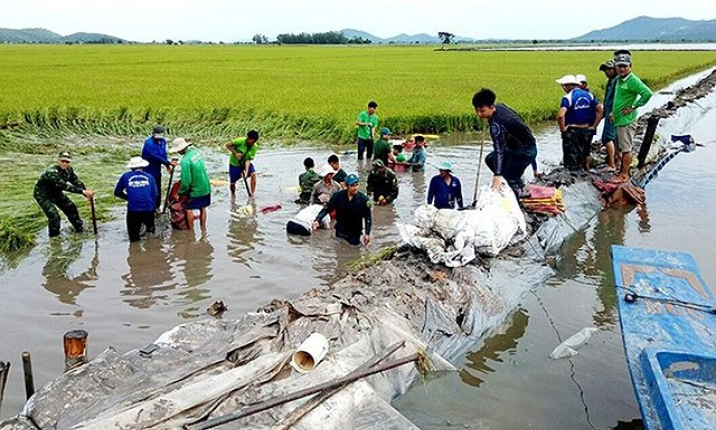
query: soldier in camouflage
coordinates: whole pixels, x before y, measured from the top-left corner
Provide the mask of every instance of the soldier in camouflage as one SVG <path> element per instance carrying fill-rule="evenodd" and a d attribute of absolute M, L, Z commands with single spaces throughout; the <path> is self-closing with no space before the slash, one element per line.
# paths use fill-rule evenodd
<path fill-rule="evenodd" d="M 49 167 L 39 178 L 34 189 L 34 197 L 47 217 L 50 237 L 58 236 L 60 232 L 60 218 L 57 207 L 62 211 L 78 233 L 84 231 L 83 222 L 79 215 L 76 205 L 62 192 L 68 192 L 80 194 L 89 199 L 93 198 L 94 192 L 86 189 L 85 185 L 80 181 L 70 165 L 71 153 L 64 151 L 59 154 L 57 164 Z"/>

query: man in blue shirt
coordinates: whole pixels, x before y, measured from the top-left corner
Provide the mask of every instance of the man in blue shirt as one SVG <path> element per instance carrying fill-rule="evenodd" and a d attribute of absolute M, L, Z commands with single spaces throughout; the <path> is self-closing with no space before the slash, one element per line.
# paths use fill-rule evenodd
<path fill-rule="evenodd" d="M 412 172 L 424 172 L 424 165 L 426 161 L 425 140 L 424 136 L 418 134 L 415 138 L 415 146 L 412 153 L 410 158 L 406 164 L 412 167 Z"/>
<path fill-rule="evenodd" d="M 171 172 L 170 166 L 176 166 L 177 160 L 168 160 L 167 155 L 166 141 L 164 134 L 166 130 L 162 125 L 157 125 L 153 128 L 152 135 L 145 140 L 142 150 L 141 157 L 149 163 L 145 171 L 152 176 L 156 184 L 158 192 L 155 203 L 155 207 L 158 211 L 160 205 L 161 177 L 162 166 L 166 166 L 167 172 Z"/>
<path fill-rule="evenodd" d="M 577 171 L 582 168 L 588 170 L 590 166 L 591 142 L 597 126 L 603 117 L 603 107 L 592 93 L 581 88 L 579 79 L 572 75 L 566 75 L 556 80 L 562 87 L 566 94 L 562 97 L 559 111 L 557 117 L 557 122 L 562 135 L 563 157 L 564 168 L 569 171 Z"/>
<path fill-rule="evenodd" d="M 429 187 L 427 200 L 428 204 L 432 204 L 439 209 L 448 209 L 463 208 L 463 200 L 460 180 L 452 174 L 453 165 L 448 161 L 444 161 L 439 167 L 439 175 L 434 176 L 431 180 Z"/>
<path fill-rule="evenodd" d="M 129 236 L 131 242 L 139 241 L 141 227 L 144 223 L 147 233 L 151 233 L 155 232 L 154 212 L 157 203 L 158 191 L 154 178 L 149 174 L 141 170 L 148 166 L 148 162 L 140 157 L 132 157 L 126 167 L 132 170 L 123 174 L 120 178 L 115 188 L 114 193 L 115 196 L 128 202 L 126 220 L 127 228 Z"/>
<path fill-rule="evenodd" d="M 503 176 L 513 191 L 518 197 L 525 195 L 524 184 L 522 176 L 526 168 L 534 162 L 537 154 L 536 141 L 530 129 L 512 109 L 503 104 L 495 104 L 496 96 L 494 92 L 484 87 L 473 96 L 472 103 L 478 117 L 488 120 L 494 151 L 487 155 L 485 162 L 494 174 L 491 186 L 493 190 L 500 191 Z"/>

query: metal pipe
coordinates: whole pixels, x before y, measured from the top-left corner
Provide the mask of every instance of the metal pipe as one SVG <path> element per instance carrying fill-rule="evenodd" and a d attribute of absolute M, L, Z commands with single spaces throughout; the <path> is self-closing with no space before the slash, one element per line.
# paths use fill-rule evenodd
<path fill-rule="evenodd" d="M 31 354 L 26 351 L 22 353 L 22 357 L 24 377 L 26 397 L 29 400 L 35 392 L 34 384 L 34 380 L 31 361 Z"/>
<path fill-rule="evenodd" d="M 204 430 L 212 428 L 286 403 L 326 390 L 332 389 L 351 382 L 412 362 L 416 361 L 420 358 L 417 352 L 406 357 L 382 364 L 355 374 L 342 377 L 330 382 L 325 383 L 276 398 L 258 403 L 254 405 L 243 408 L 237 412 L 214 418 L 195 425 L 185 425 L 183 429 L 190 430 Z"/>

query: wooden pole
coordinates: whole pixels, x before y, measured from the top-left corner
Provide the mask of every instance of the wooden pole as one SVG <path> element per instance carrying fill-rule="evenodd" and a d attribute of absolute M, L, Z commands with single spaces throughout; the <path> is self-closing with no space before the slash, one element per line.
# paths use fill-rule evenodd
<path fill-rule="evenodd" d="M 32 369 L 31 358 L 31 354 L 26 351 L 22 353 L 22 357 L 24 377 L 26 394 L 26 398 L 29 400 L 35 392 L 34 383 L 34 379 Z"/>
<path fill-rule="evenodd" d="M 163 214 L 166 213 L 170 196 L 172 185 L 173 177 L 175 170 L 176 165 L 172 165 L 170 172 L 169 181 L 167 190 L 166 195 L 163 206 L 162 211 Z"/>
<path fill-rule="evenodd" d="M 184 429 L 189 430 L 204 430 L 216 427 L 244 417 L 249 416 L 268 409 L 326 390 L 332 389 L 346 384 L 408 363 L 417 361 L 420 358 L 417 352 L 406 357 L 382 364 L 366 370 L 339 378 L 333 381 L 322 384 L 262 402 L 246 407 L 234 413 L 229 414 L 210 419 L 202 423 L 194 425 L 184 425 Z"/>
<path fill-rule="evenodd" d="M 98 234 L 97 221 L 96 216 L 95 205 L 94 196 L 92 196 L 89 200 L 91 210 L 91 214 L 93 229 L 94 234 L 96 235 Z"/>
<path fill-rule="evenodd" d="M 88 332 L 84 330 L 73 330 L 64 334 L 63 339 L 63 344 L 65 355 L 65 371 L 68 371 L 87 362 L 86 354 L 87 344 Z"/>
<path fill-rule="evenodd" d="M 0 411 L 1 413 L 4 395 L 4 391 L 6 384 L 10 368 L 10 362 L 4 362 L 0 361 Z"/>

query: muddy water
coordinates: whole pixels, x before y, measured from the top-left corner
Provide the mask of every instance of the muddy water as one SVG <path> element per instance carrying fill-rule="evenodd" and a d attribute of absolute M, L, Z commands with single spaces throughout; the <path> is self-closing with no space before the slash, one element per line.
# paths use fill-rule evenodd
<path fill-rule="evenodd" d="M 587 229 L 566 242 L 556 278 L 526 297 L 522 306 L 501 328 L 464 356 L 458 366 L 461 371 L 412 387 L 409 393 L 396 402 L 397 408 L 423 429 L 469 428 L 498 430 L 523 429 L 641 429 L 639 409 L 634 398 L 622 346 L 609 250 L 612 244 L 691 252 L 697 260 L 705 280 L 716 293 L 716 228 L 712 220 L 716 209 L 716 128 L 716 111 L 712 111 L 691 130 L 697 141 L 712 143 L 694 153 L 678 155 L 647 188 L 647 211 L 632 209 L 603 211 Z M 598 327 L 599 331 L 573 360 L 552 361 L 547 356 L 560 342 L 586 326 Z"/>
<path fill-rule="evenodd" d="M 215 187 L 207 234 L 172 231 L 164 220 L 157 234 L 131 246 L 127 241 L 120 208 L 115 221 L 101 225 L 99 237 L 73 237 L 68 231 L 57 241 L 41 237 L 38 246 L 17 267 L 3 271 L 0 278 L 0 360 L 11 360 L 13 366 L 2 411 L 3 418 L 18 412 L 24 402 L 19 359 L 22 350 L 32 351 L 37 386 L 55 378 L 63 370 L 62 333 L 80 327 L 90 332 L 90 356 L 110 346 L 122 352 L 148 344 L 175 324 L 206 317 L 205 309 L 216 300 L 223 300 L 230 307 L 224 318 L 238 318 L 275 298 L 291 299 L 313 286 L 325 286 L 345 275 L 345 265 L 368 251 L 396 242 L 395 220 L 410 220 L 413 209 L 424 201 L 429 179 L 442 159 L 452 160 L 463 183 L 466 201 L 471 202 L 479 155 L 478 136 L 461 136 L 448 144 L 432 145 L 426 174 L 400 174 L 400 196 L 394 206 L 375 209 L 373 242 L 368 249 L 351 247 L 322 230 L 309 239 L 286 236 L 283 225 L 298 209 L 288 188 L 294 186 L 304 157 L 309 155 L 322 162 L 331 153 L 326 150 L 304 149 L 261 150 L 258 157 L 259 183 L 253 216 L 237 216 L 236 211 L 248 202 L 241 189 L 234 200 L 223 183 Z M 615 427 L 619 421 L 631 421 L 639 416 L 629 381 L 619 336 L 608 249 L 612 243 L 689 251 L 695 253 L 707 282 L 715 280 L 716 266 L 710 260 L 716 253 L 715 230 L 709 223 L 715 208 L 716 175 L 711 167 L 716 160 L 716 143 L 696 153 L 679 155 L 648 188 L 648 212 L 607 211 L 568 243 L 558 276 L 525 300 L 504 326 L 456 363 L 461 371 L 417 385 L 395 405 L 422 428 L 442 429 L 456 425 L 488 429 L 582 429 Z M 573 361 L 550 361 L 546 356 L 560 341 L 587 325 L 597 325 L 601 330 Z M 554 165 L 560 154 L 555 132 L 551 129 L 540 131 L 540 157 L 544 166 Z M 205 149 L 212 178 L 225 181 L 226 156 Z M 714 112 L 693 131 L 700 141 L 716 140 L 711 124 L 716 120 Z M 364 171 L 351 154 L 342 158 L 346 171 Z M 284 206 L 279 212 L 262 213 L 259 209 L 279 202 Z M 483 167 L 481 183 L 490 177 Z"/>

